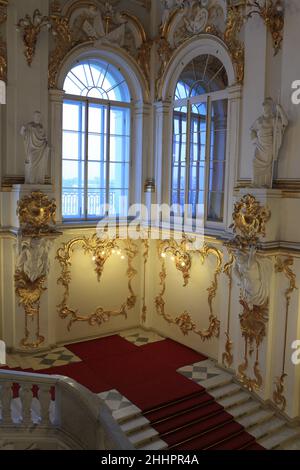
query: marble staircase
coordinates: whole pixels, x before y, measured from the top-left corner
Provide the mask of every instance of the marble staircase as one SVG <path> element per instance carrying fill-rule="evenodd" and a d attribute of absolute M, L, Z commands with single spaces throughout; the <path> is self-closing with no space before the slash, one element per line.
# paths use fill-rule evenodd
<path fill-rule="evenodd" d="M 213 396 L 218 403 L 223 406 L 226 411 L 232 415 L 236 422 L 242 425 L 249 434 L 253 436 L 260 445 L 269 450 L 300 450 L 300 427 L 293 427 L 271 407 L 265 406 L 244 389 L 240 384 L 236 383 L 231 375 L 219 368 L 211 361 L 207 360 L 200 363 L 182 368 L 178 372 L 195 381 L 205 388 L 207 393 Z M 122 410 L 114 412 L 114 417 L 118 422 L 122 429 L 136 449 L 147 450 L 162 450 L 168 447 L 159 434 L 136 406 L 132 405 Z"/>

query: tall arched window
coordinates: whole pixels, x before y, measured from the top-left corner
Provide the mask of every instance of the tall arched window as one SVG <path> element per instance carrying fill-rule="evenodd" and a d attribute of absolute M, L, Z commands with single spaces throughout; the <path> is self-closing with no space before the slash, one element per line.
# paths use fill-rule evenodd
<path fill-rule="evenodd" d="M 62 215 L 64 219 L 79 219 L 83 220 L 96 219 L 109 215 L 116 216 L 127 216 L 129 200 L 130 146 L 131 100 L 129 89 L 123 76 L 116 67 L 104 61 L 96 59 L 79 62 L 69 71 L 64 83 L 65 96 L 63 108 L 63 160 L 62 183 Z"/>
<path fill-rule="evenodd" d="M 172 204 L 182 208 L 187 204 L 191 209 L 191 215 L 195 217 L 204 212 L 206 220 L 216 222 L 223 222 L 225 179 L 225 168 L 227 148 L 227 121 L 228 97 L 226 89 L 228 85 L 228 80 L 225 68 L 218 58 L 206 54 L 193 59 L 185 68 L 181 74 L 177 83 L 174 99 L 173 132 L 172 188 L 171 193 Z"/>

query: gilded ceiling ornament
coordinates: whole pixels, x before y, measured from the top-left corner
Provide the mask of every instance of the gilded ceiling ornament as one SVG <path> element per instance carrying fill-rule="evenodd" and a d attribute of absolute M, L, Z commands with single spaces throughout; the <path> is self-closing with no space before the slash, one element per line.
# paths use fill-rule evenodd
<path fill-rule="evenodd" d="M 222 271 L 222 254 L 217 248 L 206 245 L 200 250 L 188 250 L 187 247 L 189 240 L 185 238 L 179 243 L 175 239 L 159 241 L 158 253 L 161 260 L 160 283 L 160 291 L 155 300 L 156 309 L 157 313 L 161 316 L 170 324 L 177 325 L 185 336 L 190 332 L 197 334 L 204 341 L 209 340 L 214 337 L 218 337 L 220 330 L 220 322 L 215 314 L 213 310 L 213 301 L 217 294 L 218 283 L 218 279 Z M 165 310 L 165 297 L 167 274 L 166 263 L 165 261 L 168 254 L 175 263 L 176 269 L 183 273 L 184 281 L 184 288 L 188 285 L 192 260 L 192 255 L 199 255 L 203 264 L 209 255 L 213 255 L 217 261 L 217 265 L 214 274 L 211 286 L 207 289 L 208 293 L 208 302 L 210 314 L 209 317 L 209 327 L 204 330 L 200 330 L 193 321 L 190 313 L 186 311 L 174 318 Z"/>
<path fill-rule="evenodd" d="M 285 372 L 286 356 L 287 339 L 288 323 L 289 311 L 290 307 L 291 297 L 294 291 L 298 289 L 296 285 L 296 275 L 291 268 L 294 264 L 294 260 L 291 256 L 285 259 L 284 260 L 278 257 L 276 258 L 275 271 L 277 273 L 283 273 L 288 281 L 288 286 L 284 293 L 286 302 L 285 311 L 284 341 L 282 369 L 281 376 L 276 378 L 274 383 L 275 385 L 275 389 L 273 393 L 273 400 L 276 405 L 284 412 L 286 408 L 285 387 L 284 383 L 287 376 Z"/>
<path fill-rule="evenodd" d="M 255 196 L 248 194 L 243 196 L 241 200 L 235 203 L 233 217 L 233 224 L 229 227 L 232 228 L 235 235 L 234 246 L 247 247 L 250 245 L 257 245 L 260 236 L 264 237 L 266 234 L 266 224 L 269 220 L 271 216 L 271 213 L 269 209 L 261 206 L 260 202 L 256 200 Z"/>
<path fill-rule="evenodd" d="M 24 45 L 24 53 L 28 66 L 31 66 L 35 54 L 38 37 L 41 32 L 43 28 L 50 30 L 51 26 L 50 18 L 47 16 L 43 16 L 37 8 L 33 13 L 32 17 L 28 14 L 23 18 L 20 19 L 17 24 L 17 30 L 22 32 Z"/>
<path fill-rule="evenodd" d="M 112 317 L 123 316 L 127 318 L 129 310 L 133 309 L 136 304 L 137 298 L 132 285 L 133 281 L 137 274 L 136 270 L 133 266 L 133 262 L 138 253 L 137 245 L 131 240 L 124 240 L 122 250 L 125 254 L 127 258 L 128 295 L 125 301 L 118 310 L 109 310 L 99 307 L 92 314 L 84 315 L 80 314 L 77 310 L 68 306 L 70 294 L 70 284 L 72 280 L 71 272 L 72 264 L 72 254 L 76 248 L 83 250 L 84 254 L 90 254 L 96 265 L 95 270 L 99 283 L 101 280 L 101 276 L 103 272 L 105 263 L 112 255 L 114 251 L 117 252 L 121 250 L 120 241 L 99 238 L 95 234 L 92 238 L 80 237 L 75 238 L 64 244 L 57 252 L 56 258 L 58 261 L 61 269 L 61 273 L 57 283 L 63 287 L 63 297 L 62 302 L 57 306 L 59 315 L 63 319 L 68 319 L 68 330 L 71 330 L 73 324 L 77 322 L 85 322 L 92 326 L 96 325 L 100 326 Z M 101 263 L 97 258 L 98 253 L 101 258 Z"/>
<path fill-rule="evenodd" d="M 25 196 L 18 202 L 17 211 L 22 232 L 23 235 L 28 236 L 35 236 L 44 235 L 52 233 L 55 233 L 55 227 L 56 203 L 54 199 L 50 200 L 46 194 L 40 191 L 35 191 L 30 194 Z"/>

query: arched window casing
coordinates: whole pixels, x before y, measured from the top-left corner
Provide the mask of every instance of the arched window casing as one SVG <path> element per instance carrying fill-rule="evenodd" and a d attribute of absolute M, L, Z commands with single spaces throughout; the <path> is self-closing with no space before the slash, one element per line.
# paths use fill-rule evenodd
<path fill-rule="evenodd" d="M 125 78 L 115 66 L 107 62 L 96 59 L 86 59 L 73 66 L 67 75 L 64 84 L 65 93 L 63 107 L 63 134 L 62 157 L 63 162 L 62 177 L 62 217 L 66 220 L 84 220 L 97 219 L 107 216 L 127 216 L 129 200 L 130 166 L 131 144 L 130 140 L 131 130 L 131 97 Z"/>
<path fill-rule="evenodd" d="M 197 216 L 198 222 L 202 221 L 209 233 L 210 229 L 223 231 L 231 225 L 231 217 L 230 208 L 233 202 L 233 190 L 238 169 L 238 157 L 240 141 L 239 129 L 241 106 L 241 85 L 237 84 L 237 80 L 230 54 L 225 44 L 218 38 L 209 34 L 203 34 L 197 38 L 182 44 L 173 55 L 162 76 L 158 88 L 158 95 L 160 99 L 156 104 L 156 177 L 158 190 L 156 199 L 159 204 L 165 203 L 173 205 L 171 212 L 180 216 L 173 224 L 183 225 L 181 218 L 184 209 L 185 217 L 191 220 Z M 199 224 L 193 224 L 196 228 Z"/>

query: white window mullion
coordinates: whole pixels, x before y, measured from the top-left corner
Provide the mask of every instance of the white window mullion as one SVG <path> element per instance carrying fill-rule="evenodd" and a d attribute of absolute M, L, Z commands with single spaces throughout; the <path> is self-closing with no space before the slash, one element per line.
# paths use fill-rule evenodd
<path fill-rule="evenodd" d="M 89 146 L 88 142 L 89 138 L 89 105 L 88 101 L 86 101 L 85 108 L 85 148 L 84 169 L 84 218 L 87 219 L 88 217 L 88 164 Z"/>
<path fill-rule="evenodd" d="M 110 201 L 110 132 L 111 122 L 110 124 L 111 116 L 111 106 L 112 105 L 108 104 L 107 109 L 107 129 L 106 144 L 107 142 L 106 149 L 106 199 L 106 204 L 109 205 Z M 107 210 L 105 215 L 109 216 L 109 210 Z"/>
<path fill-rule="evenodd" d="M 187 105 L 187 114 L 186 135 L 186 167 L 185 182 L 186 180 L 185 189 L 185 201 L 186 207 L 189 203 L 190 181 L 190 144 L 191 140 L 190 136 L 191 130 L 191 107 L 190 100 L 188 100 Z M 187 213 L 184 214 L 187 218 L 190 215 Z"/>
<path fill-rule="evenodd" d="M 205 221 L 207 220 L 208 214 L 208 208 L 209 188 L 210 166 L 210 162 L 211 140 L 211 100 L 209 95 L 207 98 L 207 114 L 206 137 L 206 141 L 205 164 L 205 196 L 204 200 L 205 204 Z"/>

